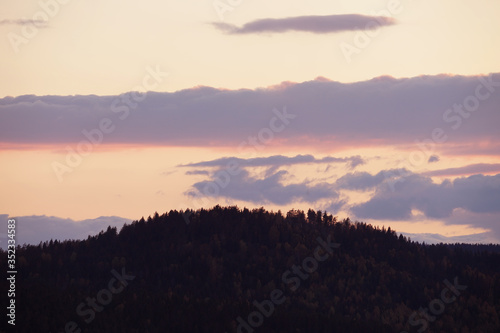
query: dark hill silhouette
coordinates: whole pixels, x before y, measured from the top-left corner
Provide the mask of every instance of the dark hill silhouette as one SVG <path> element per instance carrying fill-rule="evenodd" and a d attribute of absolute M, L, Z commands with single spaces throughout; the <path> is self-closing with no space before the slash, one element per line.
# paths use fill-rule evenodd
<path fill-rule="evenodd" d="M 142 332 L 400 332 L 500 332 L 500 257 L 498 245 L 424 245 L 413 242 L 389 229 L 381 229 L 346 219 L 341 221 L 323 212 L 292 210 L 285 215 L 260 209 L 253 210 L 217 206 L 211 209 L 185 212 L 172 211 L 137 221 L 123 227 L 119 233 L 113 228 L 82 241 L 51 241 L 35 246 L 24 246 L 17 249 L 17 305 L 16 328 L 18 332 Z M 1 252 L 2 267 L 6 267 L 6 252 Z M 1 282 L 7 288 L 7 280 Z"/>

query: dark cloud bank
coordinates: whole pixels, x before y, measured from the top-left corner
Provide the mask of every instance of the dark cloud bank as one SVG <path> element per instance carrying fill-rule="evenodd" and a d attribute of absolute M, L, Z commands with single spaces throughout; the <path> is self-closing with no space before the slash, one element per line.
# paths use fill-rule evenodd
<path fill-rule="evenodd" d="M 0 99 L 0 141 L 3 145 L 28 144 L 32 145 L 77 143 L 88 138 L 83 133 L 98 128 L 101 121 L 108 118 L 114 131 L 105 134 L 102 143 L 143 144 L 189 146 L 238 146 L 250 136 L 255 137 L 262 129 L 269 128 L 271 121 L 277 113 L 293 115 L 282 131 L 274 133 L 281 143 L 300 145 L 328 145 L 332 147 L 394 144 L 415 146 L 415 140 L 431 139 L 434 128 L 441 128 L 449 144 L 462 144 L 459 153 L 476 153 L 480 150 L 497 155 L 500 151 L 499 113 L 500 97 L 500 74 L 478 77 L 450 76 L 427 76 L 404 79 L 383 77 L 361 82 L 346 84 L 322 79 L 296 84 L 288 83 L 273 87 L 251 90 L 226 90 L 204 87 L 189 89 L 171 93 L 149 93 L 145 96 L 126 94 L 118 96 L 36 96 L 30 95 Z M 486 148 L 470 144 L 479 140 L 490 143 Z M 480 104 L 472 111 L 467 111 L 463 105 L 471 109 L 476 101 Z M 281 126 L 282 122 L 276 122 L 274 126 Z M 482 96 L 480 101 L 475 94 Z"/>

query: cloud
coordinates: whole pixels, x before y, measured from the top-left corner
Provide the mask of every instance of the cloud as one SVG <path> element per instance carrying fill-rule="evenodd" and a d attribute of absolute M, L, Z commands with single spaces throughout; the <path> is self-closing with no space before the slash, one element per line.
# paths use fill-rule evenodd
<path fill-rule="evenodd" d="M 360 219 L 411 220 L 413 208 L 422 212 L 427 218 L 441 219 L 450 217 L 455 209 L 462 209 L 474 213 L 500 213 L 500 173 L 494 176 L 476 175 L 456 179 L 452 181 L 446 180 L 440 184 L 434 183 L 430 177 L 416 174 L 410 174 L 393 182 L 392 190 L 385 182 L 378 185 L 374 196 L 366 202 L 351 207 L 351 211 Z"/>
<path fill-rule="evenodd" d="M 280 155 L 273 155 L 275 156 L 253 158 L 243 159 L 244 158 L 229 157 L 221 158 L 213 160 L 187 164 L 179 166 L 184 167 L 226 167 L 231 165 L 241 167 L 271 167 L 288 166 L 298 164 L 312 164 L 335 163 L 348 163 L 351 169 L 366 162 L 359 156 L 355 156 L 342 158 L 332 157 L 328 156 L 320 159 L 318 159 L 311 155 L 298 155 L 291 157 Z"/>
<path fill-rule="evenodd" d="M 494 212 L 490 213 L 482 213 L 472 212 L 465 209 L 458 208 L 453 211 L 452 215 L 443 219 L 443 223 L 451 225 L 472 225 L 479 228 L 490 229 L 491 231 L 489 236 L 492 238 L 496 237 L 498 241 L 492 243 L 500 243 L 500 214 Z"/>
<path fill-rule="evenodd" d="M 197 163 L 192 164 L 198 167 L 207 166 L 216 168 L 205 180 L 195 183 L 186 194 L 192 197 L 206 197 L 250 202 L 261 205 L 267 204 L 284 205 L 303 202 L 312 205 L 321 205 L 321 209 L 336 212 L 342 210 L 351 213 L 353 218 L 364 220 L 415 221 L 414 211 L 419 211 L 419 218 L 440 220 L 446 224 L 466 224 L 493 230 L 500 240 L 500 174 L 492 176 L 479 174 L 435 183 L 430 176 L 413 173 L 406 169 L 387 169 L 374 174 L 366 172 L 352 172 L 339 177 L 334 183 L 316 178 L 294 183 L 292 175 L 286 170 L 279 170 L 288 160 L 272 156 L 268 158 L 242 160 L 242 164 L 247 168 L 262 166 L 269 168 L 258 176 L 251 175 L 248 169 L 240 168 L 230 174 L 224 167 L 229 158 Z M 350 204 L 344 197 L 344 190 L 360 192 L 372 191 L 368 200 L 362 203 Z M 291 158 L 290 163 L 304 158 L 301 154 L 299 159 Z M 313 158 L 313 162 L 323 160 Z M 274 163 L 279 159 L 282 163 Z"/>
<path fill-rule="evenodd" d="M 245 152 L 255 152 L 263 142 L 259 138 L 268 136 L 267 145 L 293 145 L 297 147 L 328 147 L 340 150 L 350 147 L 367 147 L 396 144 L 416 148 L 415 140 L 431 140 L 434 129 L 441 128 L 447 141 L 435 145 L 433 155 L 438 150 L 463 145 L 458 153 L 478 153 L 478 141 L 485 142 L 483 149 L 490 147 L 487 154 L 500 155 L 500 134 L 498 130 L 500 97 L 500 73 L 490 76 L 426 76 L 402 79 L 384 77 L 366 81 L 346 84 L 323 79 L 274 87 L 251 90 L 229 90 L 201 87 L 170 93 L 148 93 L 143 101 L 137 103 L 135 109 L 128 106 L 126 100 L 133 102 L 134 95 L 108 96 L 36 96 L 30 95 L 0 99 L 0 143 L 4 146 L 28 145 L 35 146 L 78 144 L 81 140 L 99 139 L 98 133 L 103 134 L 103 144 L 120 144 L 182 146 L 240 147 Z M 489 98 L 480 101 L 477 111 L 461 110 L 468 118 L 452 110 L 455 104 L 470 103 L 476 91 Z M 98 126 L 103 119 L 109 119 L 114 127 L 112 133 L 102 133 Z M 271 128 L 280 129 L 270 135 Z M 287 115 L 294 115 L 294 119 L 286 119 Z"/>
<path fill-rule="evenodd" d="M 41 215 L 42 216 L 25 216 L 13 217 L 6 214 L 0 214 L 0 224 L 3 230 L 7 230 L 7 223 L 8 219 L 16 219 L 16 242 L 20 245 L 26 244 L 37 245 L 41 242 L 49 241 L 50 240 L 85 239 L 90 235 L 95 235 L 109 226 L 116 227 L 119 231 L 123 225 L 131 222 L 132 220 L 115 216 L 104 216 L 92 219 L 78 221 L 58 217 Z M 0 238 L 0 247 L 5 249 L 7 246 L 7 242 L 5 238 Z"/>
<path fill-rule="evenodd" d="M 184 174 L 189 175 L 203 175 L 208 176 L 209 174 L 209 172 L 205 170 L 191 170 L 193 171 L 188 171 Z"/>
<path fill-rule="evenodd" d="M 48 22 L 44 20 L 23 19 L 14 19 L 16 20 L 2 19 L 4 20 L 0 20 L 0 25 L 19 25 L 21 26 L 34 25 L 38 28 L 44 28 L 48 27 Z"/>
<path fill-rule="evenodd" d="M 367 172 L 360 172 L 350 173 L 343 176 L 336 180 L 336 184 L 338 188 L 343 189 L 359 191 L 364 191 L 372 189 L 378 186 L 386 181 L 391 181 L 394 175 L 403 174 L 408 171 L 404 169 L 390 169 L 392 170 L 381 171 L 375 175 L 373 175 Z"/>
<path fill-rule="evenodd" d="M 176 170 L 172 170 L 168 171 L 165 171 L 160 174 L 163 176 L 169 176 L 176 173 L 178 171 Z"/>
<path fill-rule="evenodd" d="M 490 173 L 495 172 L 496 173 L 500 172 L 500 164 L 496 163 L 496 164 L 481 163 L 477 164 L 468 165 L 463 167 L 451 168 L 430 171 L 421 173 L 423 175 L 431 177 L 440 176 L 451 176 L 466 175 L 479 174 Z"/>
<path fill-rule="evenodd" d="M 439 156 L 435 155 L 431 155 L 428 160 L 428 163 L 432 163 L 437 162 L 440 160 Z"/>
<path fill-rule="evenodd" d="M 284 184 L 290 174 L 285 170 L 279 170 L 280 168 L 300 164 L 320 164 L 345 163 L 351 169 L 360 164 L 366 163 L 360 156 L 356 156 L 340 158 L 329 156 L 321 158 L 316 158 L 311 155 L 298 155 L 291 157 L 279 155 L 274 156 L 244 159 L 242 158 L 228 157 L 207 161 L 180 165 L 180 167 L 203 167 L 216 168 L 210 172 L 202 170 L 189 171 L 185 174 L 207 175 L 209 179 L 193 184 L 191 191 L 186 192 L 189 196 L 196 197 L 202 196 L 246 201 L 259 204 L 274 204 L 283 205 L 295 202 L 307 202 L 311 204 L 325 199 L 330 203 L 328 209 L 338 211 L 346 202 L 338 199 L 338 194 L 335 189 L 336 185 L 317 179 L 304 181 L 300 183 Z M 247 168 L 266 167 L 261 178 L 251 176 Z"/>
<path fill-rule="evenodd" d="M 447 145 L 443 147 L 442 152 L 445 155 L 462 155 L 466 156 L 469 155 L 473 156 L 484 155 L 491 155 L 498 156 L 500 153 L 500 142 L 496 142 L 490 141 L 483 144 L 478 144 L 478 142 L 473 140 L 474 141 L 468 143 L 460 141 L 453 145 Z"/>
<path fill-rule="evenodd" d="M 348 203 L 348 201 L 344 199 L 337 199 L 332 201 L 328 204 L 328 205 L 324 210 L 333 214 L 342 210 Z"/>
<path fill-rule="evenodd" d="M 319 200 L 324 199 L 334 200 L 339 197 L 333 186 L 327 183 L 321 183 L 313 185 L 305 181 L 305 182 L 283 185 L 289 172 L 282 170 L 272 173 L 261 179 L 250 176 L 249 172 L 244 169 L 240 169 L 238 173 L 234 175 L 229 179 L 220 177 L 220 173 L 216 172 L 211 176 L 211 179 L 195 183 L 192 190 L 188 191 L 188 195 L 193 197 L 204 196 L 218 198 L 226 198 L 234 200 L 240 200 L 260 204 L 271 204 L 284 205 L 299 201 L 304 202 L 313 203 Z"/>
<path fill-rule="evenodd" d="M 240 27 L 230 24 L 219 22 L 211 23 L 218 29 L 229 34 L 247 34 L 270 33 L 282 33 L 290 31 L 300 31 L 318 34 L 322 34 L 356 30 L 372 30 L 384 26 L 394 25 L 397 21 L 392 18 L 380 16 L 369 16 L 354 14 L 346 14 L 344 15 L 310 16 L 304 16 L 275 19 L 270 18 L 255 20 L 247 23 Z"/>

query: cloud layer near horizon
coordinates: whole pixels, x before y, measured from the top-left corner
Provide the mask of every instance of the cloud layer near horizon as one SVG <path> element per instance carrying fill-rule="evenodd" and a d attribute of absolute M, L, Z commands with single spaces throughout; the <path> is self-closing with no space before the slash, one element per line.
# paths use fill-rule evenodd
<path fill-rule="evenodd" d="M 455 209 L 463 209 L 475 213 L 500 213 L 500 173 L 494 176 L 476 175 L 457 178 L 452 181 L 446 180 L 440 184 L 434 183 L 431 178 L 421 175 L 407 172 L 405 176 L 393 180 L 392 184 L 379 183 L 373 196 L 368 202 L 352 206 L 350 210 L 358 217 L 365 219 L 408 220 L 412 218 L 412 210 L 417 210 L 423 213 L 426 217 L 440 219 L 451 216 Z"/>
<path fill-rule="evenodd" d="M 215 27 L 224 32 L 230 34 L 247 34 L 270 33 L 282 33 L 290 31 L 300 31 L 318 34 L 332 33 L 345 31 L 360 30 L 370 30 L 385 26 L 393 25 L 397 22 L 394 18 L 379 16 L 370 16 L 355 14 L 346 14 L 342 15 L 310 16 L 305 16 L 282 18 L 275 19 L 275 18 L 260 19 L 249 22 L 240 27 L 231 24 L 220 22 L 212 23 Z"/>
<path fill-rule="evenodd" d="M 452 144 L 449 149 L 462 154 L 483 152 L 498 155 L 500 151 L 500 133 L 497 126 L 500 122 L 500 73 L 487 76 L 426 76 L 404 79 L 385 77 L 349 84 L 319 79 L 298 84 L 286 83 L 277 86 L 253 90 L 225 90 L 206 87 L 193 88 L 172 93 L 125 94 L 118 96 L 38 96 L 28 95 L 0 99 L 0 142 L 4 146 L 24 144 L 36 145 L 77 143 L 84 140 L 108 144 L 143 144 L 173 146 L 232 146 L 251 145 L 251 139 L 267 144 L 280 143 L 301 146 L 334 145 L 366 146 L 394 144 L 415 146 L 415 140 L 432 140 L 434 128 L 443 130 L 438 137 L 446 139 L 439 145 Z M 471 143 L 479 141 L 484 144 L 480 147 Z M 102 132 L 105 127 L 109 133 Z"/>
<path fill-rule="evenodd" d="M 492 176 L 477 174 L 436 183 L 429 175 L 414 173 L 405 169 L 382 170 L 374 175 L 368 172 L 349 172 L 331 182 L 308 179 L 299 182 L 285 169 L 291 165 L 290 160 L 300 160 L 301 156 L 288 159 L 284 156 L 273 156 L 262 159 L 237 159 L 239 168 L 235 169 L 227 165 L 228 158 L 189 164 L 191 168 L 209 167 L 213 170 L 204 176 L 208 179 L 194 183 L 187 194 L 198 199 L 203 197 L 222 198 L 230 202 L 235 200 L 249 202 L 260 205 L 272 204 L 279 205 L 287 205 L 300 202 L 317 205 L 319 201 L 327 204 L 329 210 L 348 212 L 352 217 L 365 220 L 413 221 L 416 217 L 413 212 L 418 211 L 423 219 L 437 219 L 449 224 L 456 224 L 457 216 L 475 216 L 464 220 L 460 223 L 474 225 L 476 227 L 490 227 L 500 239 L 500 174 Z M 361 203 L 351 204 L 344 199 L 342 194 L 345 190 L 368 194 L 370 199 Z M 486 167 L 483 165 L 471 165 L 460 169 L 471 172 Z M 254 174 L 250 172 L 261 166 L 267 167 L 267 171 Z M 455 174 L 454 170 L 443 169 L 442 174 Z M 327 159 L 312 159 L 318 162 Z"/>

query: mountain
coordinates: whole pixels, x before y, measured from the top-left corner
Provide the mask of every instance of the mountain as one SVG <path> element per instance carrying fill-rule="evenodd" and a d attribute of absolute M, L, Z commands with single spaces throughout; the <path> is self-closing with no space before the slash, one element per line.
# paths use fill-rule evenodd
<path fill-rule="evenodd" d="M 78 220 L 43 215 L 35 216 L 27 216 L 11 217 L 7 214 L 0 214 L 0 226 L 7 231 L 7 220 L 13 218 L 17 220 L 17 244 L 37 245 L 41 242 L 49 241 L 52 239 L 61 241 L 65 239 L 83 240 L 90 236 L 96 235 L 101 231 L 106 230 L 108 226 L 115 227 L 120 230 L 123 225 L 130 224 L 133 220 L 116 216 L 102 216 L 94 219 Z M 422 233 L 408 233 L 402 232 L 403 236 L 410 238 L 414 241 L 428 244 L 451 243 L 490 244 L 500 244 L 499 240 L 494 237 L 488 232 L 476 234 L 460 236 L 448 237 L 438 234 Z M 7 250 L 7 233 L 0 233 L 0 248 Z"/>
<path fill-rule="evenodd" d="M 111 227 L 95 236 L 79 241 L 50 241 L 36 246 L 26 245 L 16 249 L 16 330 L 22 332 L 314 332 L 500 332 L 500 263 L 499 245 L 424 245 L 411 241 L 389 229 L 379 228 L 345 219 L 341 221 L 323 212 L 293 210 L 285 213 L 217 206 L 209 210 L 170 211 L 125 225 L 120 232 Z M 7 252 L 1 251 L 0 263 L 6 268 Z M 0 283 L 7 291 L 12 282 L 2 278 Z M 6 331 L 8 324 L 3 320 L 0 329 Z"/>
<path fill-rule="evenodd" d="M 459 236 L 453 236 L 449 237 L 438 234 L 426 233 L 407 233 L 401 232 L 402 235 L 409 238 L 413 241 L 421 243 L 431 244 L 448 243 L 457 243 L 480 244 L 497 244 L 499 243 L 498 239 L 492 236 L 490 232 L 479 233 L 475 234 Z"/>
<path fill-rule="evenodd" d="M 115 216 L 101 216 L 93 219 L 79 220 L 74 220 L 67 218 L 63 218 L 52 216 L 40 215 L 12 217 L 7 214 L 0 214 L 0 225 L 3 230 L 7 230 L 7 223 L 8 219 L 14 219 L 17 221 L 16 226 L 16 244 L 38 245 L 41 242 L 58 239 L 60 241 L 66 239 L 85 239 L 90 235 L 97 235 L 100 231 L 105 230 L 108 226 L 120 228 L 125 224 L 129 224 L 133 220 Z M 7 250 L 7 233 L 0 233 L 0 248 Z"/>

